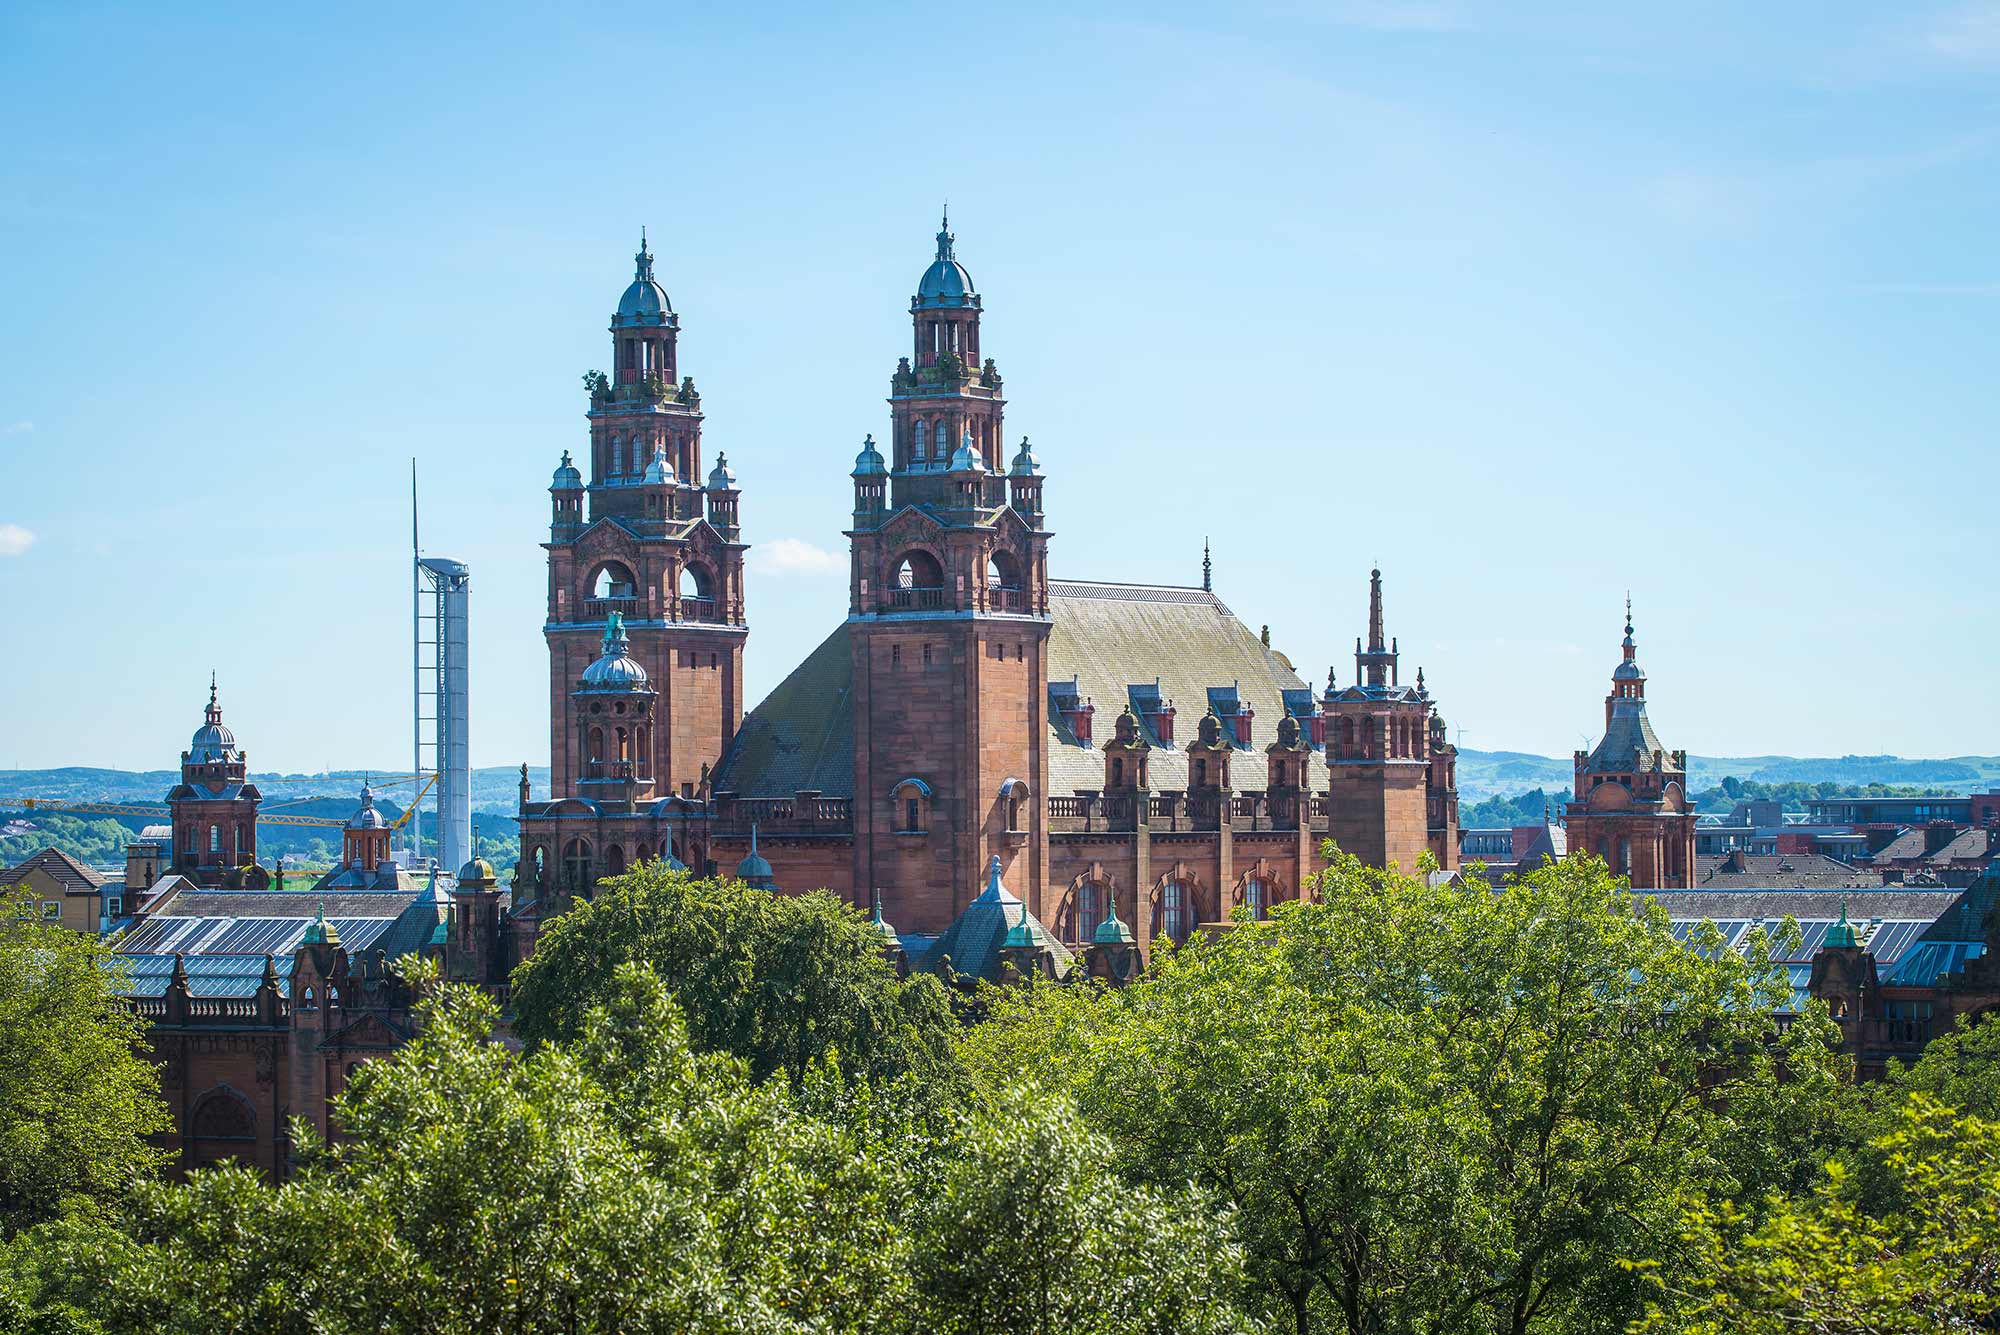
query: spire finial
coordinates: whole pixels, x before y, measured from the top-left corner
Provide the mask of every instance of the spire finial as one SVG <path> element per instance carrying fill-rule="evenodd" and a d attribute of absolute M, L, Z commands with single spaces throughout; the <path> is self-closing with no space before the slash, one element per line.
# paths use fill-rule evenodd
<path fill-rule="evenodd" d="M 1371 570 L 1370 604 L 1368 642 L 1369 652 L 1380 653 L 1385 652 L 1381 571 L 1378 566 Z"/>
<path fill-rule="evenodd" d="M 953 246 L 954 238 L 949 228 L 947 199 L 942 217 L 940 229 L 937 235 L 937 259 L 941 261 L 953 259 Z"/>
<path fill-rule="evenodd" d="M 623 655 L 629 643 L 623 624 L 621 613 L 614 610 L 607 616 L 605 630 L 601 646 L 601 652 L 603 656 Z"/>
<path fill-rule="evenodd" d="M 645 228 L 642 223 L 642 234 L 641 247 L 635 257 L 635 281 L 649 281 L 653 279 L 653 260 L 648 243 Z"/>
<path fill-rule="evenodd" d="M 1212 566 L 1209 540 L 1205 535 L 1202 566 L 1203 576 L 1202 588 L 1204 592 L 1212 592 Z"/>

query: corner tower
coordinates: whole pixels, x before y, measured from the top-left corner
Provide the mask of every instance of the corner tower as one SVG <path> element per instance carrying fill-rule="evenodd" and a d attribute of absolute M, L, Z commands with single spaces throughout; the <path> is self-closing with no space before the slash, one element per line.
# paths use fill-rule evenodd
<path fill-rule="evenodd" d="M 677 316 L 654 272 L 654 257 L 643 237 L 633 276 L 610 322 L 613 373 L 589 372 L 584 378 L 589 397 L 588 480 L 566 451 L 552 481 L 546 638 L 550 651 L 551 795 L 605 801 L 612 794 L 598 781 L 609 768 L 645 774 L 660 784 L 656 796 L 697 792 L 739 726 L 742 714 L 742 652 L 746 630 L 738 487 L 722 455 L 703 479 L 701 402 L 690 376 L 680 375 Z M 597 660 L 614 621 L 622 622 L 626 657 L 640 667 L 655 696 L 648 725 L 632 739 L 639 752 L 590 755 L 591 728 L 578 711 L 603 703 L 573 693 L 588 667 Z"/>
<path fill-rule="evenodd" d="M 202 725 L 198 728 L 182 757 L 180 782 L 167 796 L 173 831 L 172 869 L 206 886 L 236 885 L 256 860 L 256 822 L 262 794 L 247 779 L 247 755 L 222 719 L 214 675 Z"/>
<path fill-rule="evenodd" d="M 1574 795 L 1567 808 L 1567 847 L 1572 851 L 1587 851 L 1604 860 L 1616 874 L 1628 876 L 1633 887 L 1645 889 L 1687 889 L 1693 885 L 1696 816 L 1686 794 L 1686 752 L 1664 750 L 1648 719 L 1645 692 L 1647 676 L 1637 663 L 1630 603 L 1628 598 L 1621 660 L 1612 674 L 1612 689 L 1605 701 L 1605 735 L 1592 752 L 1576 751 Z"/>
<path fill-rule="evenodd" d="M 941 932 L 968 902 L 994 857 L 1033 912 L 1041 913 L 1046 882 L 1047 641 L 1050 625 L 1041 467 L 1026 440 L 1002 463 L 1002 378 L 980 343 L 981 302 L 946 224 L 910 305 L 914 345 L 892 376 L 890 446 L 886 460 L 871 437 L 855 462 L 849 619 L 854 731 L 854 885 L 858 904 L 879 889 L 881 910 L 906 931 Z"/>

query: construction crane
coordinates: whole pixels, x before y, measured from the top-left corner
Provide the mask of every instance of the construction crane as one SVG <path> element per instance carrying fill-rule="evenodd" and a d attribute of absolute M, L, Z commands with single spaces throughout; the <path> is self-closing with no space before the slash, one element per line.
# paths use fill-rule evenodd
<path fill-rule="evenodd" d="M 39 798 L 22 798 L 17 800 L 24 809 L 75 813 L 134 816 L 165 816 L 171 813 L 165 805 L 139 805 L 81 802 Z M 256 817 L 258 824 L 343 829 L 347 822 L 343 818 L 299 815 L 285 815 L 261 810 Z M 411 819 L 419 803 L 437 781 L 437 773 L 431 773 L 400 816 L 388 828 L 398 830 Z M 279 805 L 297 805 L 307 801 L 324 800 L 317 798 L 305 798 Z M 415 778 L 391 782 L 415 782 Z"/>

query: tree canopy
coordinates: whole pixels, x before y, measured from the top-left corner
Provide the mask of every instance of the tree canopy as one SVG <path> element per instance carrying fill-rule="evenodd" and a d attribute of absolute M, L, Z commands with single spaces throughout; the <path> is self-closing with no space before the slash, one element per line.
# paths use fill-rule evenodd
<path fill-rule="evenodd" d="M 623 965 L 639 963 L 660 977 L 680 1005 L 696 1048 L 742 1056 L 756 1080 L 781 1072 L 796 1086 L 815 1062 L 837 1052 L 844 1070 L 877 1082 L 909 1076 L 927 1080 L 947 1079 L 952 1069 L 951 1042 L 956 1026 L 946 991 L 928 975 L 900 981 L 868 919 L 829 893 L 780 896 L 730 880 L 698 880 L 655 860 L 600 883 L 596 894 L 552 923 L 513 979 L 518 1034 L 531 1044 L 575 1038 L 586 1013 L 605 1002 Z"/>
<path fill-rule="evenodd" d="M 491 1040 L 496 1008 L 477 991 L 445 985 L 423 1004 L 421 1034 L 392 1061 L 362 1067 L 335 1108 L 340 1139 L 324 1145 L 300 1122 L 301 1169 L 277 1188 L 234 1166 L 200 1172 L 186 1185 L 149 1185 L 120 1220 L 48 1227 L 11 1255 L 12 1291 L 31 1293 L 35 1311 L 76 1317 L 65 1329 L 215 1335 L 380 1335 L 384 1332 L 658 1333 L 979 1331 L 997 1313 L 1033 1332 L 1239 1331 L 1234 1243 L 1199 1193 L 1130 1190 L 1112 1175 L 1109 1147 L 1053 1106 L 969 1108 L 947 1134 L 872 1114 L 865 1085 L 845 1101 L 823 1087 L 843 1083 L 831 1066 L 815 1067 L 811 1102 L 846 1104 L 850 1118 L 816 1116 L 782 1079 L 756 1084 L 740 1058 L 696 1051 L 661 979 L 641 966 L 622 966 L 571 1042 L 543 1044 L 525 1056 Z"/>
<path fill-rule="evenodd" d="M 1045 1071 L 1119 1147 L 1119 1166 L 1144 1183 L 1199 1182 L 1233 1207 L 1263 1308 L 1297 1331 L 1600 1331 L 1639 1314 L 1646 1291 L 1619 1262 L 1680 1253 L 1678 1201 L 1687 1193 L 1732 1194 L 1803 1183 L 1819 1165 L 1810 1146 L 1822 1143 L 1839 1077 L 1824 1024 L 1805 1019 L 1778 1036 L 1771 1011 L 1790 1000 L 1788 979 L 1763 950 L 1685 949 L 1658 908 L 1632 897 L 1594 860 L 1572 858 L 1490 893 L 1482 884 L 1433 886 L 1339 857 L 1310 902 L 1173 954 L 1122 992 L 1043 988 L 1000 999 L 993 1022 L 967 1034 L 961 1048 L 976 1079 Z"/>
<path fill-rule="evenodd" d="M 166 1158 L 143 1138 L 170 1127 L 169 1111 L 159 1098 L 157 1069 L 141 1057 L 143 1026 L 115 994 L 115 958 L 99 941 L 53 924 L 18 916 L 0 903 L 0 1237 L 72 1211 L 96 1209 L 120 1198 L 136 1181 L 152 1175 Z"/>

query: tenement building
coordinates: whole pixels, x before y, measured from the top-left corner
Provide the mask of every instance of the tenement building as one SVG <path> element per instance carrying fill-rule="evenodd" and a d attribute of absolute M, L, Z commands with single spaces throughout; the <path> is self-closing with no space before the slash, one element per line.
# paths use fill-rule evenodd
<path fill-rule="evenodd" d="M 1315 690 L 1215 595 L 1205 558 L 1202 586 L 1109 583 L 1051 576 L 1047 474 L 1026 438 L 1006 444 L 1004 379 L 981 339 L 982 301 L 946 227 L 910 303 L 911 342 L 890 376 L 887 435 L 865 441 L 851 468 L 849 600 L 842 620 L 754 711 L 742 712 L 742 651 L 748 630 L 737 480 L 721 460 L 703 479 L 700 400 L 679 367 L 678 322 L 645 247 L 611 324 L 614 373 L 589 375 L 589 478 L 566 453 L 551 486 L 548 611 L 553 792 L 537 801 L 522 783 L 522 850 L 509 921 L 524 951 L 542 919 L 643 858 L 662 858 L 795 892 L 824 887 L 883 915 L 917 964 L 975 972 L 963 925 L 973 904 L 997 902 L 1066 949 L 1122 932 L 1140 947 L 1300 895 L 1327 838 L 1370 863 L 1414 870 L 1427 850 L 1447 869 L 1458 859 L 1454 755 L 1423 679 L 1401 685 L 1399 646 L 1385 635 L 1381 574 L 1374 571 L 1351 684 Z"/>

